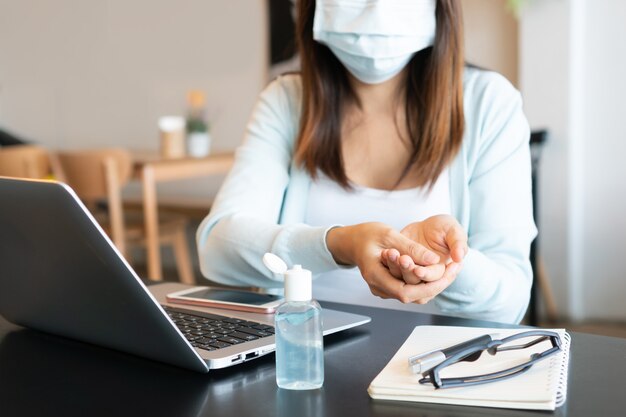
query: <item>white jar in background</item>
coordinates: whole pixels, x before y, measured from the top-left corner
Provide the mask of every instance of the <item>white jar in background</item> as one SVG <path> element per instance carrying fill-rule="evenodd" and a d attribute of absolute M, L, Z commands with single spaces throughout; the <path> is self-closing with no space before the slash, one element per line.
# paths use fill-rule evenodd
<path fill-rule="evenodd" d="M 187 139 L 187 151 L 189 155 L 196 158 L 200 158 L 208 156 L 210 152 L 211 144 L 211 135 L 207 132 L 193 132 L 188 134 Z"/>
<path fill-rule="evenodd" d="M 185 145 L 185 121 L 184 117 L 176 116 L 167 116 L 159 118 L 158 123 L 161 140 L 161 153 L 164 158 L 180 158 L 184 157 L 186 152 Z"/>

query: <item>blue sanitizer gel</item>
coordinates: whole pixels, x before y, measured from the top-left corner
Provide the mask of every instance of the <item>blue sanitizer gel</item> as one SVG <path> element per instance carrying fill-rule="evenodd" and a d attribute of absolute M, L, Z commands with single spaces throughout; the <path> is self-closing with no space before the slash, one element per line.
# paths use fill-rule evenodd
<path fill-rule="evenodd" d="M 276 368 L 276 378 L 277 384 L 280 388 L 296 390 L 318 389 L 323 385 L 324 377 L 324 359 L 321 315 L 321 308 L 317 302 L 313 300 L 308 301 L 300 301 L 286 302 L 280 306 L 275 314 Z"/>

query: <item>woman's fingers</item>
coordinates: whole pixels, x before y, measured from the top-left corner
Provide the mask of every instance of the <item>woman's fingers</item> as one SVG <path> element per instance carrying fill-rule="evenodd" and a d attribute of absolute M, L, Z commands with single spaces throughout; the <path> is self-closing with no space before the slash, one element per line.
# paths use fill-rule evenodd
<path fill-rule="evenodd" d="M 410 298 L 414 298 L 416 303 L 421 304 L 425 304 L 446 289 L 456 278 L 462 267 L 462 264 L 452 262 L 447 265 L 441 278 L 435 281 L 429 282 L 425 282 L 419 285 L 422 288 L 417 289 L 410 287 L 408 289 Z"/>
<path fill-rule="evenodd" d="M 385 268 L 381 263 L 372 265 L 366 270 L 361 270 L 362 275 L 369 286 L 373 295 L 386 299 L 389 298 L 394 298 L 402 301 L 402 287 L 407 284 L 400 278 L 394 277 L 386 267 Z"/>
<path fill-rule="evenodd" d="M 417 266 L 413 261 L 412 258 L 406 255 L 402 255 L 397 258 L 396 264 L 401 273 L 401 278 L 408 284 L 419 284 L 421 280 L 415 273 Z"/>
<path fill-rule="evenodd" d="M 385 247 L 390 248 L 394 248 L 401 253 L 410 256 L 414 263 L 420 265 L 430 265 L 438 263 L 441 258 L 436 253 L 423 245 L 409 238 L 394 230 L 390 230 Z"/>
<path fill-rule="evenodd" d="M 416 266 L 415 270 L 413 271 L 415 276 L 422 281 L 432 282 L 441 279 L 445 271 L 446 267 L 443 263 L 438 263 L 438 264 L 426 266 Z"/>
<path fill-rule="evenodd" d="M 424 284 L 418 274 L 428 279 L 434 279 L 441 274 L 441 266 L 436 266 L 440 261 L 439 255 L 428 247 L 405 236 L 385 224 L 375 222 L 335 228 L 329 230 L 326 236 L 326 242 L 330 252 L 337 263 L 357 265 L 360 270 L 372 293 L 383 298 L 394 298 L 404 303 L 410 303 L 433 296 L 428 287 L 421 288 Z"/>
<path fill-rule="evenodd" d="M 458 263 L 461 262 L 468 251 L 467 235 L 461 226 L 455 220 L 455 224 L 451 225 L 447 232 L 445 237 L 446 243 L 450 251 L 450 255 L 453 261 Z"/>
<path fill-rule="evenodd" d="M 368 271 L 361 271 L 370 288 L 373 294 L 382 298 L 394 298 L 404 303 L 416 303 L 423 304 L 429 301 L 443 291 L 453 282 L 461 268 L 461 264 L 452 262 L 446 266 L 443 274 L 440 279 L 429 282 L 421 282 L 418 284 L 410 284 L 391 275 L 390 270 L 380 263 L 373 265 Z"/>
<path fill-rule="evenodd" d="M 468 241 L 467 234 L 463 228 L 453 216 L 447 215 L 434 215 L 423 221 L 411 223 L 403 228 L 401 233 L 405 236 L 418 242 L 424 245 L 429 249 L 434 251 L 444 258 L 442 261 L 446 261 L 451 260 L 455 262 L 461 262 L 468 251 Z"/>
<path fill-rule="evenodd" d="M 400 257 L 400 253 L 395 249 L 386 249 L 382 252 L 381 256 L 383 263 L 389 270 L 391 274 L 396 278 L 402 278 L 402 272 L 399 264 L 398 263 L 398 258 Z"/>
<path fill-rule="evenodd" d="M 394 249 L 385 250 L 382 255 L 383 263 L 394 277 L 403 279 L 407 284 L 417 284 L 423 281 L 433 281 L 441 278 L 445 270 L 445 265 L 440 263 L 426 266 L 417 265 L 413 262 L 412 258 L 406 255 L 397 256 L 399 255 L 398 251 Z"/>

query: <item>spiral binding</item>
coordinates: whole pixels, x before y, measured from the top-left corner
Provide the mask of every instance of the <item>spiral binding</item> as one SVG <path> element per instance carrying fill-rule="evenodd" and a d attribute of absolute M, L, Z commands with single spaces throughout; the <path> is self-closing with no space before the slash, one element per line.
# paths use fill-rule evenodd
<path fill-rule="evenodd" d="M 565 403 L 567 394 L 568 376 L 569 361 L 571 337 L 567 332 L 564 332 L 562 336 L 562 349 L 561 353 L 552 358 L 551 369 L 555 367 L 559 367 L 555 402 L 555 407 L 560 407 Z"/>

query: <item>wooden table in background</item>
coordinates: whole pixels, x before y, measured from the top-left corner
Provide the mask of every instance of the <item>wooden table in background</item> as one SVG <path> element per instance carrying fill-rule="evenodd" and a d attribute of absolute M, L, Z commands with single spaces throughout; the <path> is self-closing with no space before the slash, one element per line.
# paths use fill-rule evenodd
<path fill-rule="evenodd" d="M 160 253 L 157 190 L 157 183 L 217 175 L 226 175 L 233 165 L 234 157 L 233 153 L 214 154 L 204 158 L 189 158 L 165 159 L 155 152 L 132 151 L 136 176 L 142 181 L 143 206 L 145 225 L 147 256 L 147 278 L 154 280 L 162 280 L 162 269 Z"/>

